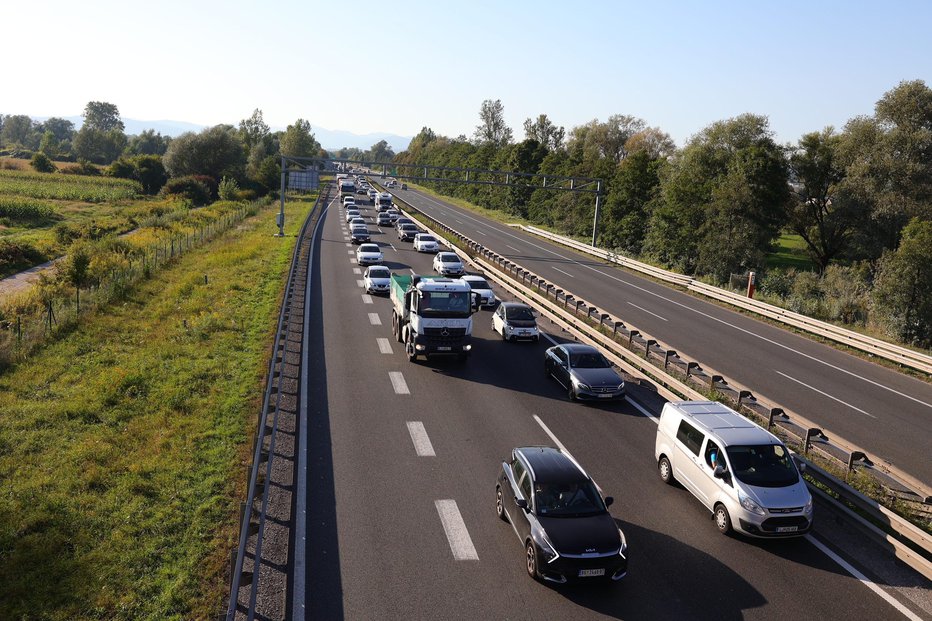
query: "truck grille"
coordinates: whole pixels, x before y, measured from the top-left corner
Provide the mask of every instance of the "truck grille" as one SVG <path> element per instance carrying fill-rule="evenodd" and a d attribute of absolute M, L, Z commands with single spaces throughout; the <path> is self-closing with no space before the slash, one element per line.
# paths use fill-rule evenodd
<path fill-rule="evenodd" d="M 459 342 L 466 335 L 466 328 L 424 328 L 424 335 L 428 343 L 435 345 L 439 345 L 454 344 Z"/>

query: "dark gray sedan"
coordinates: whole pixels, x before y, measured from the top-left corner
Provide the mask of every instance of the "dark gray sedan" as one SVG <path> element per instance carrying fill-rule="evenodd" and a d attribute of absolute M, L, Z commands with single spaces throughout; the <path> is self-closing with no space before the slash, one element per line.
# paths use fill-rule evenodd
<path fill-rule="evenodd" d="M 570 400 L 606 400 L 623 398 L 625 394 L 624 381 L 615 371 L 608 360 L 595 347 L 577 343 L 570 343 L 551 347 L 545 353 L 544 365 L 546 374 L 555 378 L 566 390 Z"/>

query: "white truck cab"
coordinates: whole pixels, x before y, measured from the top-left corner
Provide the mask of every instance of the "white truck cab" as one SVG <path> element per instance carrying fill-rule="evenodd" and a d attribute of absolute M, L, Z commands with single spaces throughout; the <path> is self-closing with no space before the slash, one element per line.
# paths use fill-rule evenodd
<path fill-rule="evenodd" d="M 663 407 L 656 437 L 655 457 L 661 479 L 668 484 L 678 481 L 711 510 L 718 530 L 726 534 L 733 530 L 755 537 L 775 538 L 803 535 L 811 529 L 813 513 L 812 497 L 789 451 L 777 437 L 721 403 L 708 401 L 667 402 Z"/>

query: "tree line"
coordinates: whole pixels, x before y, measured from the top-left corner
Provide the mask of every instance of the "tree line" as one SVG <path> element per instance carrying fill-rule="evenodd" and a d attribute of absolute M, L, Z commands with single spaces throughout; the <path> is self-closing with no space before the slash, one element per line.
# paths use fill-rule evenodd
<path fill-rule="evenodd" d="M 829 313 L 829 300 L 822 300 L 826 318 L 876 324 L 903 341 L 928 347 L 932 341 L 932 244 L 932 153 L 932 90 L 921 80 L 902 82 L 879 99 L 873 114 L 850 119 L 841 130 L 829 127 L 803 135 L 795 144 L 777 144 L 766 116 L 747 114 L 710 124 L 678 148 L 667 133 L 637 117 L 619 114 L 566 130 L 544 114 L 524 121 L 524 140 L 517 142 L 505 121 L 501 100 L 484 100 L 473 136 L 444 137 L 425 127 L 395 159 L 398 163 L 501 170 L 552 175 L 601 178 L 605 183 L 598 245 L 719 283 L 727 282 L 730 274 L 750 270 L 763 271 L 762 288 L 789 300 L 807 286 L 814 297 L 852 297 L 853 302 Z M 435 182 L 428 185 L 444 193 L 577 236 L 589 235 L 595 206 L 591 195 L 535 189 Z M 813 276 L 766 271 L 766 258 L 783 231 L 799 235 L 816 270 Z M 853 291 L 822 290 L 828 275 L 831 282 L 846 283 Z"/>

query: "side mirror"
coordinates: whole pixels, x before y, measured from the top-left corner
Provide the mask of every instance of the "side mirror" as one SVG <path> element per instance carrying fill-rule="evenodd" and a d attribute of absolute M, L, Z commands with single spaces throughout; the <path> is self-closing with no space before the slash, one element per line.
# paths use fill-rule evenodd
<path fill-rule="evenodd" d="M 716 478 L 723 479 L 727 476 L 726 471 L 724 467 L 719 465 L 714 468 L 713 476 Z"/>
<path fill-rule="evenodd" d="M 520 498 L 516 498 L 515 503 L 517 507 L 526 511 L 528 510 L 528 503 L 526 499 Z"/>
<path fill-rule="evenodd" d="M 472 303 L 473 313 L 478 312 L 481 308 L 482 299 L 480 294 L 477 292 L 472 292 Z"/>
<path fill-rule="evenodd" d="M 607 507 L 612 505 L 615 499 L 611 496 L 607 496 L 604 498 L 604 502 L 606 506 Z"/>
<path fill-rule="evenodd" d="M 808 465 L 804 462 L 799 462 L 798 465 L 797 463 L 800 474 L 805 473 L 807 466 Z"/>

